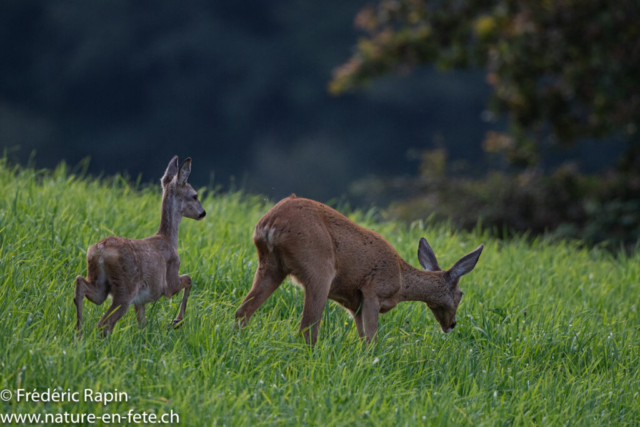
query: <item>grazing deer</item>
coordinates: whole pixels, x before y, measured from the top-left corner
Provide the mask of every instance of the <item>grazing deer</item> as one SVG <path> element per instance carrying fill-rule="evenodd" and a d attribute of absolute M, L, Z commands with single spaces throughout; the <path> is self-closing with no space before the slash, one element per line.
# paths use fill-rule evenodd
<path fill-rule="evenodd" d="M 483 249 L 483 245 L 463 257 L 450 270 L 442 271 L 430 246 L 424 238 L 419 241 L 418 258 L 425 271 L 418 270 L 405 262 L 382 236 L 359 226 L 333 209 L 323 204 L 293 195 L 277 203 L 257 224 L 253 239 L 258 252 L 259 262 L 252 287 L 235 316 L 244 328 L 254 313 L 279 286 L 288 274 L 304 288 L 304 305 L 300 330 L 308 343 L 315 344 L 319 325 L 327 298 L 343 306 L 354 318 L 358 334 L 368 342 L 374 339 L 378 326 L 378 315 L 394 308 L 400 301 L 423 301 L 429 307 L 445 333 L 450 332 L 456 325 L 455 317 L 457 308 L 463 295 L 458 286 L 459 279 L 474 268 Z"/>
<path fill-rule="evenodd" d="M 87 279 L 77 275 L 74 300 L 77 314 L 77 329 L 81 332 L 83 297 L 100 306 L 105 301 L 108 295 L 112 295 L 114 301 L 97 325 L 104 335 L 112 331 L 115 324 L 125 313 L 130 305 L 134 305 L 138 324 L 142 327 L 145 322 L 145 304 L 156 301 L 163 296 L 169 299 L 184 288 L 184 294 L 177 317 L 173 320 L 172 325 L 178 327 L 183 320 L 192 281 L 189 275 L 179 275 L 180 260 L 177 252 L 179 225 L 183 217 L 199 220 L 205 217 L 206 213 L 198 200 L 197 193 L 187 181 L 191 168 L 191 158 L 188 158 L 178 167 L 178 156 L 173 156 L 161 180 L 163 191 L 161 220 L 158 232 L 153 236 L 141 240 L 118 237 L 108 237 L 90 247 L 87 252 Z"/>

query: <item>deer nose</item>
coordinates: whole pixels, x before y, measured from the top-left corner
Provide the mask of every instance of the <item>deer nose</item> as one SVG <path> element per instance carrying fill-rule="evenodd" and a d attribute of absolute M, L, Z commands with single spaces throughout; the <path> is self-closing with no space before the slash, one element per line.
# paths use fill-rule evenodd
<path fill-rule="evenodd" d="M 202 210 L 204 211 L 199 215 L 198 219 L 201 219 L 205 217 L 206 215 L 206 211 Z"/>
<path fill-rule="evenodd" d="M 452 323 L 450 328 L 452 329 L 456 327 L 457 322 L 455 321 Z"/>

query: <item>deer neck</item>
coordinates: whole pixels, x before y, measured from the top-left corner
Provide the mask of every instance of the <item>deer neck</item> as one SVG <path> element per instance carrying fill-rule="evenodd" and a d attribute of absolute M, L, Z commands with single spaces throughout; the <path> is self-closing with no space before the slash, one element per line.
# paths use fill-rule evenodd
<path fill-rule="evenodd" d="M 405 262 L 402 262 L 402 284 L 400 294 L 401 301 L 418 301 L 428 303 L 434 300 L 438 295 L 446 290 L 446 281 L 444 277 L 444 272 L 440 271 L 433 272 L 420 270 L 412 266 Z"/>
<path fill-rule="evenodd" d="M 177 250 L 178 244 L 179 225 L 182 217 L 178 209 L 176 200 L 168 194 L 169 190 L 165 190 L 163 196 L 160 226 L 157 235 L 163 236 L 169 240 L 174 248 Z"/>

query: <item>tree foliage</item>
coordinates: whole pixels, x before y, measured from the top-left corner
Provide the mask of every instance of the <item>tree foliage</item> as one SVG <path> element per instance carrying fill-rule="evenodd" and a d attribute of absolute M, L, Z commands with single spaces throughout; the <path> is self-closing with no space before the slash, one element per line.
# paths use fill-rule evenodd
<path fill-rule="evenodd" d="M 377 77 L 423 64 L 434 64 L 441 69 L 481 67 L 486 70 L 486 81 L 494 88 L 489 106 L 493 113 L 508 113 L 511 127 L 508 135 L 489 134 L 484 144 L 485 150 L 504 152 L 511 162 L 528 166 L 538 163 L 541 145 L 552 143 L 568 145 L 580 138 L 600 138 L 610 136 L 636 143 L 640 117 L 640 2 L 633 0 L 608 1 L 604 0 L 382 0 L 377 7 L 366 7 L 356 16 L 356 26 L 367 33 L 360 39 L 353 57 L 335 71 L 329 90 L 340 93 L 354 89 Z"/>

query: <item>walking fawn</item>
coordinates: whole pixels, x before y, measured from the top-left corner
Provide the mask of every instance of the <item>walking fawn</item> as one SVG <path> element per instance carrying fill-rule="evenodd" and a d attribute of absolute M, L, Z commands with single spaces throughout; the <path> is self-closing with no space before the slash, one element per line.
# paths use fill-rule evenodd
<path fill-rule="evenodd" d="M 170 162 L 161 181 L 163 190 L 161 221 L 158 232 L 153 236 L 140 240 L 117 237 L 108 237 L 89 248 L 87 254 L 87 279 L 77 275 L 74 301 L 77 313 L 77 329 L 81 332 L 83 297 L 100 306 L 110 293 L 114 301 L 97 325 L 104 336 L 112 331 L 115 324 L 126 312 L 130 304 L 134 305 L 139 326 L 143 326 L 145 321 L 145 304 L 156 301 L 163 296 L 170 298 L 184 288 L 183 297 L 177 317 L 173 320 L 172 325 L 179 326 L 183 319 L 192 282 L 189 275 L 179 275 L 180 260 L 177 251 L 179 225 L 183 217 L 199 220 L 205 217 L 206 213 L 199 202 L 196 191 L 186 182 L 191 170 L 191 158 L 187 158 L 179 167 L 176 155 Z"/>
<path fill-rule="evenodd" d="M 378 327 L 378 314 L 389 311 L 402 301 L 423 301 L 429 307 L 445 333 L 450 332 L 456 325 L 455 315 L 462 296 L 458 284 L 460 277 L 470 272 L 475 266 L 483 249 L 482 245 L 459 260 L 450 270 L 442 271 L 438 265 L 434 252 L 424 238 L 420 240 L 418 255 L 420 263 L 426 271 L 419 270 L 406 263 L 383 237 L 354 223 L 327 205 L 293 195 L 277 203 L 257 224 L 254 235 L 259 261 L 252 288 L 235 315 L 244 327 L 256 310 L 280 285 L 288 274 L 305 289 L 304 304 L 300 329 L 308 343 L 315 344 L 323 310 L 328 298 L 343 306 L 354 318 L 359 336 L 370 342 L 374 337 Z"/>

